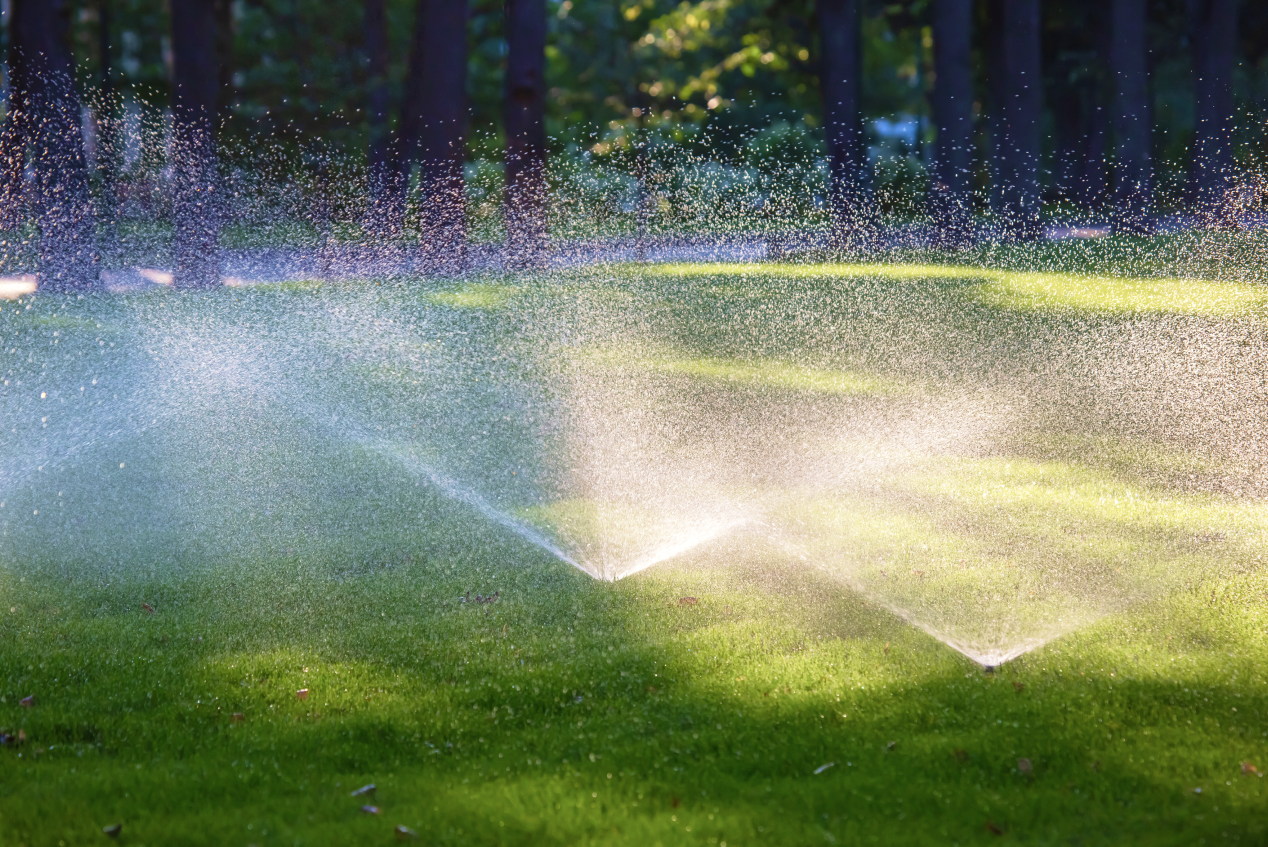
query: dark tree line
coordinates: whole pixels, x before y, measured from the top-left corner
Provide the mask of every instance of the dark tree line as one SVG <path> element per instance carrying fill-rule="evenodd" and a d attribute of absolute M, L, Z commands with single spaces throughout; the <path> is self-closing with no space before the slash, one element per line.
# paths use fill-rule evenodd
<path fill-rule="evenodd" d="M 1079 147 L 1067 161 L 1067 171 L 1058 179 L 1083 207 L 1095 205 L 1099 196 L 1108 197 L 1107 210 L 1116 231 L 1142 234 L 1150 231 L 1155 187 L 1155 164 L 1153 160 L 1151 66 L 1147 37 L 1151 12 L 1148 0 L 1109 0 L 1102 14 L 1088 22 L 1101 31 L 1095 36 L 1096 50 L 1110 77 L 1101 98 L 1088 105 L 1091 120 L 1081 121 L 1067 111 L 1057 110 L 1058 135 L 1066 135 L 1067 145 Z M 1190 209 L 1210 219 L 1218 219 L 1230 189 L 1233 128 L 1232 78 L 1236 57 L 1238 0 L 1187 0 L 1188 38 L 1194 62 L 1194 106 L 1197 116 L 1188 191 Z M 1014 85 L 1021 75 L 1005 65 L 1015 54 L 1001 49 L 997 66 L 991 68 L 991 96 L 1009 96 L 998 89 Z M 1027 21 L 1028 75 L 1039 72 L 1040 32 L 1031 28 L 1033 16 Z M 1040 138 L 1033 136 L 1012 149 L 1029 162 L 1038 163 Z M 1041 116 L 1040 87 L 1032 88 L 1026 121 L 1037 128 Z M 1104 166 L 1107 150 L 1113 165 L 1113 185 L 1107 185 Z M 1023 177 L 1014 170 L 1008 173 L 1029 185 L 1029 172 Z M 1033 0 L 1022 0 L 1017 7 L 1038 6 Z"/>
<path fill-rule="evenodd" d="M 175 284 L 179 287 L 199 288 L 217 285 L 220 279 L 217 253 L 218 229 L 221 212 L 217 188 L 215 130 L 221 74 L 216 50 L 217 30 L 215 0 L 172 0 L 171 10 L 174 63 L 173 76 L 174 241 L 173 250 Z"/>
<path fill-rule="evenodd" d="M 986 0 L 987 92 L 983 92 L 989 108 L 991 204 L 1003 238 L 1026 241 L 1040 235 L 1043 92 L 1041 0 Z M 1111 77 L 1106 124 L 1088 126 L 1080 142 L 1102 150 L 1112 131 L 1114 174 L 1110 208 L 1114 229 L 1127 233 L 1147 233 L 1151 227 L 1154 181 L 1151 102 L 1147 33 L 1149 6 L 1146 0 L 1109 0 L 1107 27 L 1101 48 Z M 962 244 L 969 236 L 970 211 L 974 206 L 972 171 L 974 147 L 972 105 L 975 99 L 972 54 L 975 4 L 972 0 L 930 0 L 937 83 L 930 98 L 937 137 L 931 170 L 929 206 L 944 244 Z M 1233 73 L 1236 53 L 1238 0 L 1187 0 L 1194 65 L 1195 132 L 1188 195 L 1193 210 L 1218 222 L 1230 190 L 1233 167 Z M 866 208 L 859 100 L 859 0 L 818 0 L 817 10 L 822 48 L 821 91 L 832 177 L 833 212 L 838 233 L 858 232 Z M 1071 182 L 1094 181 L 1090 173 L 1075 174 Z"/>
<path fill-rule="evenodd" d="M 943 246 L 963 245 L 971 238 L 981 169 L 989 180 L 989 204 L 1000 235 L 1016 241 L 1039 237 L 1041 208 L 1046 34 L 1043 0 L 908 0 L 901 13 L 932 28 L 934 85 L 928 99 L 936 134 L 930 158 L 928 207 Z M 92 202 L 69 37 L 72 0 L 12 0 L 8 52 L 10 100 L 0 135 L 0 228 L 18 227 L 26 206 L 38 229 L 42 287 L 75 290 L 92 285 L 100 255 L 113 241 L 116 115 L 111 112 L 117 49 L 110 41 L 111 0 L 94 0 L 100 21 L 100 81 L 105 109 L 99 116 L 99 202 Z M 450 271 L 465 266 L 467 216 L 464 173 L 470 126 L 468 0 L 409 0 L 412 16 L 404 79 L 397 90 L 388 70 L 396 62 L 386 0 L 360 0 L 361 40 L 353 49 L 366 60 L 362 96 L 367 120 L 368 230 L 380 236 L 400 237 L 407 206 L 419 209 L 423 261 L 432 269 Z M 1099 85 L 1070 84 L 1049 105 L 1056 118 L 1056 188 L 1086 204 L 1105 196 L 1115 229 L 1130 234 L 1150 231 L 1157 179 L 1154 151 L 1149 27 L 1161 0 L 1108 0 L 1103 4 L 1063 4 L 1085 9 L 1084 28 L 1104 78 Z M 177 286 L 196 288 L 219 284 L 217 244 L 226 209 L 219 180 L 218 130 L 231 111 L 235 27 L 232 0 L 170 0 L 174 261 Z M 797 40 L 818 35 L 816 72 L 831 183 L 828 202 L 839 246 L 864 246 L 877 233 L 864 118 L 869 42 L 862 37 L 872 0 L 795 0 L 784 33 L 795 53 Z M 571 3 L 554 13 L 546 0 L 501 0 L 505 50 L 501 93 L 505 172 L 503 205 L 509 255 L 518 262 L 538 261 L 546 239 L 547 75 L 548 16 L 563 18 Z M 1239 0 L 1171 0 L 1183 5 L 1193 69 L 1194 135 L 1187 196 L 1192 209 L 1218 223 L 1232 183 L 1233 81 L 1239 22 Z M 603 94 L 635 116 L 634 170 L 641 179 L 646 173 L 648 116 L 663 108 L 658 71 L 680 73 L 648 64 L 630 43 L 600 45 L 572 84 Z M 616 34 L 634 18 L 623 12 L 604 26 Z M 979 145 L 980 106 L 989 143 L 984 155 Z M 677 90 L 713 92 L 688 78 Z M 770 17 L 750 19 L 775 33 Z M 29 187 L 23 177 L 29 165 L 36 177 Z M 418 192 L 409 197 L 415 167 Z"/>
<path fill-rule="evenodd" d="M 1233 162 L 1231 128 L 1233 83 L 1239 0 L 1189 0 L 1194 61 L 1195 99 L 1195 133 L 1190 182 L 1190 202 L 1203 211 L 1216 213 L 1228 188 L 1227 182 Z"/>
<path fill-rule="evenodd" d="M 7 229 L 18 225 L 24 192 L 26 162 L 31 163 L 36 179 L 29 192 L 34 219 L 39 230 L 39 258 L 43 288 L 70 292 L 88 285 L 96 275 L 95 218 L 90 194 L 78 99 L 74 77 L 74 64 L 67 37 L 70 9 L 66 0 L 16 0 L 11 5 L 9 70 L 11 95 L 8 116 L 0 136 L 1 202 L 0 221 Z"/>
<path fill-rule="evenodd" d="M 400 233 L 412 164 L 420 167 L 419 200 L 423 261 L 434 270 L 459 270 L 465 263 L 464 165 L 468 130 L 466 0 L 417 0 L 405 90 L 395 130 L 391 126 L 387 79 L 388 45 L 383 0 L 364 0 L 364 46 L 369 66 L 367 93 L 371 129 L 368 156 L 371 203 L 366 226 L 383 236 Z M 28 200 L 40 235 L 41 288 L 70 291 L 90 288 L 97 275 L 97 211 L 92 204 L 68 32 L 70 0 L 13 0 L 10 27 L 8 115 L 0 131 L 0 229 L 18 228 Z M 231 74 L 231 18 L 228 0 L 170 0 L 172 58 L 174 280 L 181 289 L 219 285 L 218 240 L 225 209 L 219 190 L 216 132 Z M 506 0 L 510 52 L 506 77 L 507 171 L 506 204 L 510 246 L 515 257 L 530 262 L 539 256 L 545 235 L 545 187 L 544 64 L 546 7 L 544 0 Z M 101 117 L 104 241 L 111 238 L 114 163 L 110 161 L 117 124 L 109 113 Z M 110 0 L 100 0 L 103 102 L 111 103 Z M 36 174 L 35 185 L 26 186 L 25 171 L 28 163 Z"/>

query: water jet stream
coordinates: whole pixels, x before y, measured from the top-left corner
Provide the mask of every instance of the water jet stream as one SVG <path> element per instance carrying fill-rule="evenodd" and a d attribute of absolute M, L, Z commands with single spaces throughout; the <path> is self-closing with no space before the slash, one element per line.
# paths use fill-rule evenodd
<path fill-rule="evenodd" d="M 918 629 L 986 669 L 993 669 L 1036 649 L 1056 639 L 1091 623 L 1105 614 L 1096 614 L 1089 618 L 1047 629 L 1041 633 L 1017 638 L 1007 639 L 1007 643 L 981 644 L 977 640 L 951 631 L 935 624 L 879 593 L 852 573 L 829 567 L 798 544 L 772 533 L 764 539 L 791 557 L 815 565 L 843 583 L 852 591 L 883 608 L 909 625 Z M 1005 641 L 1002 632 L 995 635 L 1001 641 Z"/>

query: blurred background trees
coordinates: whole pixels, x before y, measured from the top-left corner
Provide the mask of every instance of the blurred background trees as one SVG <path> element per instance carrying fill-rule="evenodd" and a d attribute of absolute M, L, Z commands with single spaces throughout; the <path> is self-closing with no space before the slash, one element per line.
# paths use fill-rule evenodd
<path fill-rule="evenodd" d="M 9 207 L 2 216 L 7 227 L 18 226 L 23 205 L 28 208 L 38 232 L 36 239 L 38 260 L 46 287 L 69 292 L 85 287 L 96 275 L 95 217 L 88 184 L 88 164 L 83 141 L 80 106 L 68 36 L 71 7 L 68 0 L 19 0 L 9 5 L 10 109 L 4 132 L 4 201 Z M 24 165 L 30 163 L 30 178 Z"/>
<path fill-rule="evenodd" d="M 45 215 L 36 201 L 54 184 L 23 182 L 35 149 L 36 109 L 55 116 L 67 138 L 51 179 L 67 184 L 69 198 L 90 180 L 102 234 L 118 219 L 166 221 L 175 226 L 179 275 L 197 285 L 212 273 L 195 259 L 215 246 L 223 208 L 209 198 L 302 196 L 314 228 L 346 220 L 382 237 L 422 226 L 447 256 L 471 237 L 539 244 L 546 231 L 540 180 L 586 207 L 590 223 L 654 214 L 673 226 L 691 226 L 692 205 L 763 219 L 858 229 L 882 214 L 897 220 L 933 219 L 948 244 L 964 242 L 972 215 L 992 221 L 999 238 L 1032 239 L 1045 219 L 1102 220 L 1125 232 L 1146 232 L 1160 214 L 1203 211 L 1212 222 L 1239 173 L 1258 172 L 1268 151 L 1268 4 L 1218 0 L 457 0 L 9 0 L 4 5 L 5 117 L 0 138 L 0 226 Z M 24 14 L 32 19 L 53 16 L 50 57 L 74 77 L 55 111 L 43 93 L 54 72 L 30 72 L 21 46 Z M 62 243 L 93 238 L 91 227 L 76 234 L 49 229 Z M 189 150 L 210 151 L 213 135 L 216 173 Z M 243 210 L 228 225 L 253 219 Z"/>

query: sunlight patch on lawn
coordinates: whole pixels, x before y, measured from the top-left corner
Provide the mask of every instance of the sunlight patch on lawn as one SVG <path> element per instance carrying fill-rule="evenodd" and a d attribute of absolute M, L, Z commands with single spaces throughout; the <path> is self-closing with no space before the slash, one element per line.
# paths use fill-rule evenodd
<path fill-rule="evenodd" d="M 1147 279 L 1055 273 L 1021 273 L 1006 272 L 996 274 L 994 280 L 974 287 L 971 292 L 976 300 L 988 306 L 1025 311 L 1072 310 L 1113 314 L 1159 313 L 1166 314 L 1187 314 L 1211 317 L 1228 317 L 1264 311 L 1268 304 L 1268 288 L 1247 283 L 1185 279 Z"/>
<path fill-rule="evenodd" d="M 1197 483 L 1244 474 L 1246 469 L 1226 460 L 1220 461 L 1141 440 L 1120 438 L 1106 435 L 1044 432 L 1030 432 L 1013 437 L 1008 443 L 1007 452 L 1044 462 L 1057 461 L 1108 473 L 1121 480 L 1147 485 L 1171 488 L 1191 488 Z"/>
<path fill-rule="evenodd" d="M 938 458 L 884 480 L 870 490 L 855 492 L 794 492 L 770 514 L 789 544 L 825 571 L 921 629 L 985 664 L 998 664 L 1102 617 L 1176 591 L 1192 580 L 1255 570 L 1268 528 L 1268 513 L 1262 505 L 1206 495 L 1183 495 L 1125 484 L 1102 472 L 1064 463 L 1012 458 Z"/>
<path fill-rule="evenodd" d="M 232 288 L 249 288 L 264 291 L 276 291 L 292 293 L 315 291 L 323 286 L 323 281 L 316 279 L 301 279 L 272 281 L 254 280 L 243 278 L 231 277 L 224 279 L 224 286 Z"/>
<path fill-rule="evenodd" d="M 907 486 L 971 512 L 997 512 L 999 522 L 1033 537 L 1081 534 L 1094 526 L 1162 540 L 1156 533 L 1176 534 L 1188 538 L 1223 537 L 1230 531 L 1247 539 L 1260 539 L 1268 528 L 1268 513 L 1262 503 L 1246 503 L 1206 494 L 1179 494 L 1125 483 L 1106 473 L 1070 463 L 1012 458 L 935 460 L 905 481 Z"/>
<path fill-rule="evenodd" d="M 694 357 L 659 355 L 633 357 L 613 351 L 594 352 L 588 357 L 604 364 L 638 368 L 658 373 L 686 376 L 702 380 L 737 386 L 768 388 L 847 396 L 892 396 L 909 392 L 912 387 L 896 381 L 863 373 L 815 368 L 765 359 L 728 359 L 717 357 Z"/>
<path fill-rule="evenodd" d="M 757 276 L 771 278 L 818 278 L 929 279 L 959 280 L 964 279 L 990 279 L 999 275 L 998 271 L 974 267 L 930 264 L 851 263 L 799 264 L 785 264 L 675 263 L 639 269 L 642 274 L 655 273 L 664 276 Z"/>
<path fill-rule="evenodd" d="M 1021 311 L 1070 310 L 1111 314 L 1187 314 L 1214 317 L 1228 317 L 1268 311 L 1268 287 L 1240 282 L 1169 278 L 1139 278 L 1056 272 L 1023 272 L 966 266 L 909 263 L 897 264 L 878 263 L 797 265 L 767 264 L 684 263 L 663 265 L 641 271 L 666 276 L 721 276 L 732 277 L 865 279 L 979 281 L 968 289 L 973 300 L 991 307 Z"/>
<path fill-rule="evenodd" d="M 426 299 L 433 304 L 455 309 L 497 309 L 503 307 L 518 290 L 511 286 L 483 284 L 476 283 L 462 286 L 453 290 L 429 294 Z"/>
<path fill-rule="evenodd" d="M 676 359 L 666 358 L 654 358 L 646 361 L 650 368 L 663 373 L 678 374 L 723 382 L 825 394 L 850 395 L 891 395 L 901 393 L 905 388 L 899 383 L 863 374 L 818 369 L 766 360 L 746 361 L 715 358 Z"/>

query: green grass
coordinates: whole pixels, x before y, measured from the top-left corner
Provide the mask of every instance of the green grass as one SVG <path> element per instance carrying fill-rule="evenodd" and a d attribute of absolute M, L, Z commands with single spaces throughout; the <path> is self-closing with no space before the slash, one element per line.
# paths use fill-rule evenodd
<path fill-rule="evenodd" d="M 26 300 L 0 310 L 5 366 L 6 470 L 30 451 L 30 474 L 2 477 L 0 534 L 0 732 L 25 734 L 25 743 L 0 746 L 0 845 L 104 844 L 103 825 L 123 823 L 120 844 L 388 844 L 401 824 L 440 844 L 1257 844 L 1268 838 L 1268 789 L 1243 763 L 1268 769 L 1268 579 L 1262 569 L 1265 516 L 1254 460 L 1254 394 L 1208 391 L 1199 405 L 1180 391 L 1215 365 L 1243 373 L 1263 362 L 1256 289 L 1240 283 L 1124 279 L 1102 270 L 1077 277 L 910 263 L 904 265 L 610 267 L 531 279 L 476 280 L 445 289 L 337 284 L 259 287 L 208 295 Z M 477 515 L 417 470 L 430 461 L 537 525 L 639 549 L 665 517 L 653 496 L 604 504 L 602 486 L 564 488 L 533 460 L 585 474 L 551 398 L 591 414 L 593 431 L 624 446 L 623 403 L 689 435 L 695 408 L 729 424 L 731 475 L 708 481 L 736 497 L 764 497 L 758 525 L 613 584 L 595 581 Z M 954 599 L 1015 625 L 1073 608 L 1083 624 L 989 674 L 889 609 L 951 609 Z M 909 416 L 942 437 L 905 458 L 887 453 Z M 1186 377 L 1131 396 L 1142 358 Z M 679 480 L 709 441 L 672 440 L 668 473 Z M 1186 345 L 1197 336 L 1248 358 L 1213 364 Z M 38 464 L 61 444 L 86 447 L 62 460 Z M 544 503 L 522 499 L 528 482 L 554 494 Z M 1105 344 L 1139 336 L 1147 356 Z"/>
<path fill-rule="evenodd" d="M 515 288 L 508 286 L 475 283 L 461 286 L 453 290 L 438 292 L 428 295 L 428 300 L 434 304 L 456 309 L 494 309 L 502 307 L 516 292 Z"/>
<path fill-rule="evenodd" d="M 681 360 L 658 357 L 650 362 L 651 368 L 668 373 L 681 374 L 708 380 L 822 393 L 851 395 L 893 393 L 902 390 L 887 381 L 863 375 L 829 371 L 770 361 L 740 362 L 710 358 Z"/>
<path fill-rule="evenodd" d="M 991 282 L 978 287 L 973 294 L 988 305 L 1020 310 L 1065 309 L 1076 311 L 1122 314 L 1154 313 L 1199 315 L 1217 317 L 1268 313 L 1268 288 L 1261 284 L 1220 281 L 1169 279 L 1141 279 L 1056 273 L 1020 273 L 1002 272 Z"/>
<path fill-rule="evenodd" d="M 1268 512 L 1261 503 L 1236 503 L 1224 498 L 1137 485 L 1077 462 L 1041 462 L 1011 458 L 927 460 L 869 483 L 868 490 L 814 495 L 793 491 L 770 518 L 814 560 L 871 598 L 993 664 L 1025 645 L 1039 644 L 1084 625 L 1168 594 L 1191 581 L 1259 568 L 1268 531 Z"/>
<path fill-rule="evenodd" d="M 764 359 L 727 359 L 716 357 L 687 357 L 661 353 L 634 356 L 630 350 L 621 351 L 607 350 L 594 352 L 587 356 L 588 362 L 607 367 L 612 366 L 660 374 L 684 376 L 708 383 L 716 383 L 732 387 L 749 387 L 845 396 L 892 396 L 911 391 L 911 387 L 896 381 L 863 373 L 808 367 L 800 364 Z"/>
<path fill-rule="evenodd" d="M 863 264 L 768 265 L 684 264 L 658 266 L 654 274 L 689 277 L 717 275 L 787 279 L 807 278 L 892 280 L 913 283 L 924 280 L 964 285 L 968 296 L 989 307 L 1021 311 L 1064 311 L 1111 315 L 1174 314 L 1220 317 L 1268 314 L 1268 287 L 1256 282 L 1186 278 L 1145 278 L 1103 274 L 1056 271 L 1037 272 L 965 265 L 898 263 Z"/>
<path fill-rule="evenodd" d="M 123 821 L 125 843 L 387 843 L 400 823 L 439 843 L 802 843 L 836 841 L 992 843 L 992 825 L 1016 842 L 1195 843 L 1201 838 L 1255 843 L 1264 837 L 1265 784 L 1241 773 L 1240 762 L 1267 762 L 1263 580 L 1258 577 L 1195 583 L 1171 599 L 1066 638 L 987 677 L 956 654 L 801 569 L 772 582 L 764 575 L 785 563 L 724 558 L 605 585 L 520 553 L 514 565 L 500 556 L 440 557 L 335 581 L 296 562 L 259 561 L 248 571 L 148 580 L 6 578 L 1 724 L 27 733 L 25 746 L 5 749 L 2 838 L 10 844 L 92 843 L 104 825 Z M 492 607 L 454 602 L 467 591 L 501 591 Z M 348 795 L 370 781 L 379 789 L 365 802 Z M 380 817 L 358 812 L 363 802 L 381 806 Z"/>

